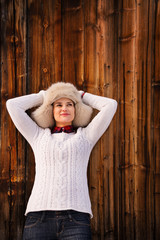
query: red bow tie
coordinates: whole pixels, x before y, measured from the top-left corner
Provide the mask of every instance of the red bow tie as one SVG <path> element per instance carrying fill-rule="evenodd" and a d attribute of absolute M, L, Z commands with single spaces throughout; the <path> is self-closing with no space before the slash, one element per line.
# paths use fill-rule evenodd
<path fill-rule="evenodd" d="M 61 127 L 55 127 L 57 126 L 53 127 L 53 130 L 52 128 L 51 133 L 62 133 L 60 132 L 71 133 L 76 131 L 76 129 L 71 125 L 67 126 Z"/>

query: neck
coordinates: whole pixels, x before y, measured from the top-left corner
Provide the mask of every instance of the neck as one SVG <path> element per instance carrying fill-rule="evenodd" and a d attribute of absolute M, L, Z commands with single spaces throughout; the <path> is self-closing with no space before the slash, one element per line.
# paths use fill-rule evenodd
<path fill-rule="evenodd" d="M 60 124 L 62 123 L 56 123 L 56 127 L 61 127 L 72 126 L 72 123 Z"/>

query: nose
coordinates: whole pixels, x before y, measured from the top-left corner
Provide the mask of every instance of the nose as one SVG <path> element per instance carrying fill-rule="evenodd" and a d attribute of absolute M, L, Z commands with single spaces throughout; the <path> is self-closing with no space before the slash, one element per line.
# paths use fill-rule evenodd
<path fill-rule="evenodd" d="M 66 105 L 63 105 L 62 107 L 62 111 L 66 111 L 67 109 Z"/>

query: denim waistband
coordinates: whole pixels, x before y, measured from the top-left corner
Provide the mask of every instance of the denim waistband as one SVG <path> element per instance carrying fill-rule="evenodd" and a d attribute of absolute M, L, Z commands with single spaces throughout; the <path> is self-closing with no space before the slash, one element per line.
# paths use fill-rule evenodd
<path fill-rule="evenodd" d="M 46 217 L 50 218 L 59 217 L 71 216 L 71 215 L 73 216 L 75 214 L 85 214 L 89 215 L 89 213 L 77 212 L 79 211 L 71 210 L 66 210 L 54 211 L 50 210 L 46 210 L 44 211 L 40 211 L 30 212 L 26 215 L 29 216 L 30 216 L 42 219 L 42 218 Z"/>

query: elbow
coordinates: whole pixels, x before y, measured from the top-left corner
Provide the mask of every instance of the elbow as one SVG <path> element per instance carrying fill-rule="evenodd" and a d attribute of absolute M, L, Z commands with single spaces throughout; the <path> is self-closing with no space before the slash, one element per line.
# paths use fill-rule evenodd
<path fill-rule="evenodd" d="M 117 101 L 113 99 L 112 102 L 113 100 L 113 107 L 115 113 L 116 111 L 118 106 L 118 102 Z"/>
<path fill-rule="evenodd" d="M 6 101 L 6 105 L 7 111 L 10 107 L 10 104 L 11 100 L 10 99 Z"/>
<path fill-rule="evenodd" d="M 13 108 L 13 101 L 14 100 L 10 99 L 6 101 L 6 107 L 8 111 Z"/>

